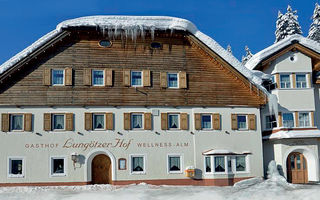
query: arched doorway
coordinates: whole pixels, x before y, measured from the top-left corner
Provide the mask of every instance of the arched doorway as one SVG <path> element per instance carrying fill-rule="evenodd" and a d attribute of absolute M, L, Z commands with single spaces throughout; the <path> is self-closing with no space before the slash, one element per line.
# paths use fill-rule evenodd
<path fill-rule="evenodd" d="M 102 154 L 99 154 L 93 158 L 92 163 L 91 169 L 92 171 L 92 184 L 111 184 L 112 180 L 111 166 L 111 162 L 110 158 L 106 155 Z"/>
<path fill-rule="evenodd" d="M 287 159 L 287 177 L 289 182 L 294 183 L 308 183 L 308 178 L 307 161 L 302 153 L 297 152 L 293 152 L 291 153 L 290 153 Z"/>

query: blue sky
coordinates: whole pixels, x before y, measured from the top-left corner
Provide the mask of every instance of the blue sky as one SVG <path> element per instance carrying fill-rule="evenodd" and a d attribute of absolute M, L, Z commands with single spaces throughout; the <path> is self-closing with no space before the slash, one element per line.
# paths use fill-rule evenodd
<path fill-rule="evenodd" d="M 225 48 L 229 43 L 232 47 L 233 53 L 239 60 L 244 53 L 244 46 L 248 45 L 252 52 L 255 53 L 272 44 L 275 39 L 274 33 L 278 10 L 285 12 L 288 4 L 292 6 L 294 10 L 298 10 L 299 20 L 304 36 L 306 36 L 311 22 L 311 18 L 316 0 L 159 0 L 155 1 L 151 0 L 92 0 L 88 1 L 82 0 L 54 0 L 50 1 L 44 0 L 0 0 L 0 22 L 1 26 L 0 37 L 0 65 L 4 62 L 48 32 L 54 29 L 58 23 L 65 20 L 78 17 L 92 15 L 151 15 L 172 16 L 184 18 L 193 22 L 200 30 L 214 39 Z"/>

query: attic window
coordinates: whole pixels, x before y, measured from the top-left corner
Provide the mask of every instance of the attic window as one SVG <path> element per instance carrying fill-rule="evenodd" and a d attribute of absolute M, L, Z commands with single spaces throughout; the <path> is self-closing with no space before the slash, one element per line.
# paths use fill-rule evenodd
<path fill-rule="evenodd" d="M 156 49 L 160 49 L 162 47 L 161 43 L 157 42 L 152 42 L 151 44 L 151 48 Z"/>
<path fill-rule="evenodd" d="M 99 40 L 99 45 L 102 47 L 111 47 L 112 46 L 112 42 L 109 40 L 101 40 L 100 42 Z"/>
<path fill-rule="evenodd" d="M 296 57 L 295 55 L 290 55 L 289 59 L 290 59 L 291 62 L 295 62 L 297 58 Z"/>

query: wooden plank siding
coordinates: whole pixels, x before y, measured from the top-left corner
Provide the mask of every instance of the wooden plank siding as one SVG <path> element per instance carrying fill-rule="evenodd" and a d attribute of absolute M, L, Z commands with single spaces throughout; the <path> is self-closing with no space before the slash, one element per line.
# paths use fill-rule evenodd
<path fill-rule="evenodd" d="M 217 106 L 242 105 L 260 107 L 266 100 L 257 89 L 250 89 L 249 83 L 244 83 L 243 79 L 238 78 L 224 65 L 200 51 L 198 45 L 189 41 L 183 34 L 170 34 L 156 35 L 156 40 L 163 44 L 161 50 L 155 50 L 150 48 L 151 39 L 147 37 L 143 40 L 139 39 L 135 43 L 129 39 L 125 42 L 118 39 L 113 40 L 112 48 L 103 48 L 98 45 L 99 40 L 105 38 L 100 35 L 86 35 L 80 31 L 80 35 L 72 32 L 70 38 L 54 46 L 52 50 L 37 59 L 34 64 L 27 67 L 25 71 L 16 72 L 6 86 L 0 90 L 0 104 L 26 106 L 30 105 L 59 106 L 69 105 L 80 106 L 197 106 Z M 43 84 L 44 73 L 47 69 L 72 67 L 72 86 L 47 86 Z M 112 87 L 95 87 L 88 83 L 84 84 L 85 70 L 92 69 L 113 69 Z M 124 70 L 150 70 L 151 87 L 125 87 L 123 83 L 123 74 Z M 187 84 L 186 89 L 172 89 L 160 87 L 160 72 L 179 72 L 186 72 Z"/>

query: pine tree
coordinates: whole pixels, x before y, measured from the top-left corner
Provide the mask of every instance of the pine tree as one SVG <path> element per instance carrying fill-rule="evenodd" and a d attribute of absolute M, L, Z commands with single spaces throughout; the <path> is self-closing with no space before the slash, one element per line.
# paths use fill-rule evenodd
<path fill-rule="evenodd" d="M 242 64 L 245 65 L 250 59 L 253 55 L 248 47 L 249 46 L 245 46 L 246 55 L 244 56 L 242 56 Z"/>
<path fill-rule="evenodd" d="M 227 47 L 227 51 L 231 54 L 232 54 L 232 51 L 230 43 Z"/>
<path fill-rule="evenodd" d="M 275 43 L 287 37 L 288 36 L 296 34 L 302 34 L 301 27 L 299 24 L 298 20 L 298 16 L 296 15 L 297 11 L 293 11 L 290 5 L 288 5 L 287 12 L 284 14 L 282 14 L 279 10 L 278 17 L 278 18 L 276 22 L 276 32 L 275 30 L 276 39 Z"/>
<path fill-rule="evenodd" d="M 311 25 L 310 26 L 309 33 L 307 37 L 318 42 L 320 42 L 320 7 L 318 3 L 316 3 L 312 18 L 313 21 Z"/>

